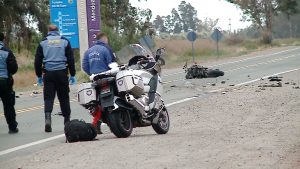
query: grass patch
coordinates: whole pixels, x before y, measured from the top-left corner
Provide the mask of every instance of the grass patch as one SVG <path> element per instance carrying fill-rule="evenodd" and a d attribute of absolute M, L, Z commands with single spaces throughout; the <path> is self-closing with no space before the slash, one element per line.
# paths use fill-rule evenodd
<path fill-rule="evenodd" d="M 280 44 L 280 46 L 300 46 L 300 39 L 293 38 L 290 38 L 286 39 L 275 39 L 273 42 L 273 43 L 278 44 Z"/>

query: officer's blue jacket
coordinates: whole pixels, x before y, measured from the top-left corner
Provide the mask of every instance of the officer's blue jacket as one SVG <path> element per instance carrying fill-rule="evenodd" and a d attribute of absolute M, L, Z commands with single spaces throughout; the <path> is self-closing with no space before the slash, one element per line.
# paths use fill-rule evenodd
<path fill-rule="evenodd" d="M 95 45 L 90 48 L 85 52 L 84 57 L 82 63 L 82 67 L 83 69 L 88 75 L 100 73 L 111 69 L 107 66 L 111 63 L 115 61 L 115 59 L 111 49 L 107 44 L 99 40 L 97 41 L 96 41 Z"/>
<path fill-rule="evenodd" d="M 18 68 L 18 67 L 15 56 L 14 55 L 10 50 L 5 47 L 3 42 L 1 40 L 0 42 L 0 78 L 11 78 L 11 75 L 15 74 L 17 72 Z"/>
<path fill-rule="evenodd" d="M 73 53 L 69 40 L 59 35 L 59 32 L 55 31 L 50 31 L 52 32 L 49 32 L 47 37 L 41 41 L 37 49 L 35 57 L 35 67 L 36 75 L 41 78 L 43 70 L 46 71 L 50 71 L 63 70 L 68 68 L 71 75 L 71 76 L 75 76 L 76 71 L 75 70 L 74 56 Z"/>

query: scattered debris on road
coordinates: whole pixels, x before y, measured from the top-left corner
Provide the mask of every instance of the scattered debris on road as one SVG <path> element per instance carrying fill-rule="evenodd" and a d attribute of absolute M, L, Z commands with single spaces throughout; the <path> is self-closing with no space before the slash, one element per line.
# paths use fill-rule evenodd
<path fill-rule="evenodd" d="M 272 76 L 274 77 L 270 77 L 268 78 L 269 80 L 270 81 L 282 81 L 282 77 Z"/>
<path fill-rule="evenodd" d="M 275 84 L 270 84 L 260 85 L 257 87 L 282 87 L 282 83 L 280 82 L 279 82 Z"/>
<path fill-rule="evenodd" d="M 37 91 L 33 91 L 30 95 L 31 97 L 35 97 L 42 93 L 42 92 Z"/>

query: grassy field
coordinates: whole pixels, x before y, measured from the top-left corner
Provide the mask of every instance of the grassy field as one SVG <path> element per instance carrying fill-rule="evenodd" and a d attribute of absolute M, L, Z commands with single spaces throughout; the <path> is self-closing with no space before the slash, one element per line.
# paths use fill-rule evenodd
<path fill-rule="evenodd" d="M 198 39 L 194 42 L 195 56 L 195 61 L 199 63 L 222 58 L 239 56 L 250 53 L 255 51 L 262 50 L 269 48 L 281 46 L 296 45 L 300 45 L 300 39 L 286 39 L 274 40 L 273 45 L 267 45 L 263 44 L 258 40 L 248 40 L 234 39 L 230 39 L 222 40 L 219 45 L 219 57 L 216 50 L 216 43 L 209 39 Z M 187 60 L 190 64 L 192 61 L 192 45 L 189 41 L 182 39 L 160 39 L 156 40 L 156 47 L 165 47 L 166 49 L 165 60 L 166 58 L 166 67 L 168 68 L 180 66 L 184 65 Z M 15 54 L 19 65 L 19 70 L 15 76 L 14 74 L 15 84 L 14 88 L 18 91 L 31 90 L 35 90 L 39 88 L 34 86 L 36 82 L 36 77 L 34 71 L 34 57 L 32 53 L 24 50 L 19 53 Z M 79 82 L 86 81 L 88 80 L 87 75 L 82 72 L 78 71 L 76 76 Z M 76 66 L 77 70 L 80 70 L 79 53 L 78 51 L 75 51 L 76 57 Z"/>

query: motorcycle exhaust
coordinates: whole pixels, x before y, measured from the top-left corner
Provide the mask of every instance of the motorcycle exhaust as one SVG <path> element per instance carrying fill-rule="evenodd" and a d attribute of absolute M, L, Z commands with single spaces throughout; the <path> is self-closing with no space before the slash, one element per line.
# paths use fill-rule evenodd
<path fill-rule="evenodd" d="M 145 111 L 149 111 L 146 109 L 149 109 L 149 106 L 145 106 L 143 103 L 136 99 L 131 95 L 126 95 L 126 99 L 128 103 L 135 107 L 142 115 L 143 118 L 146 118 L 148 115 L 149 114 Z"/>

